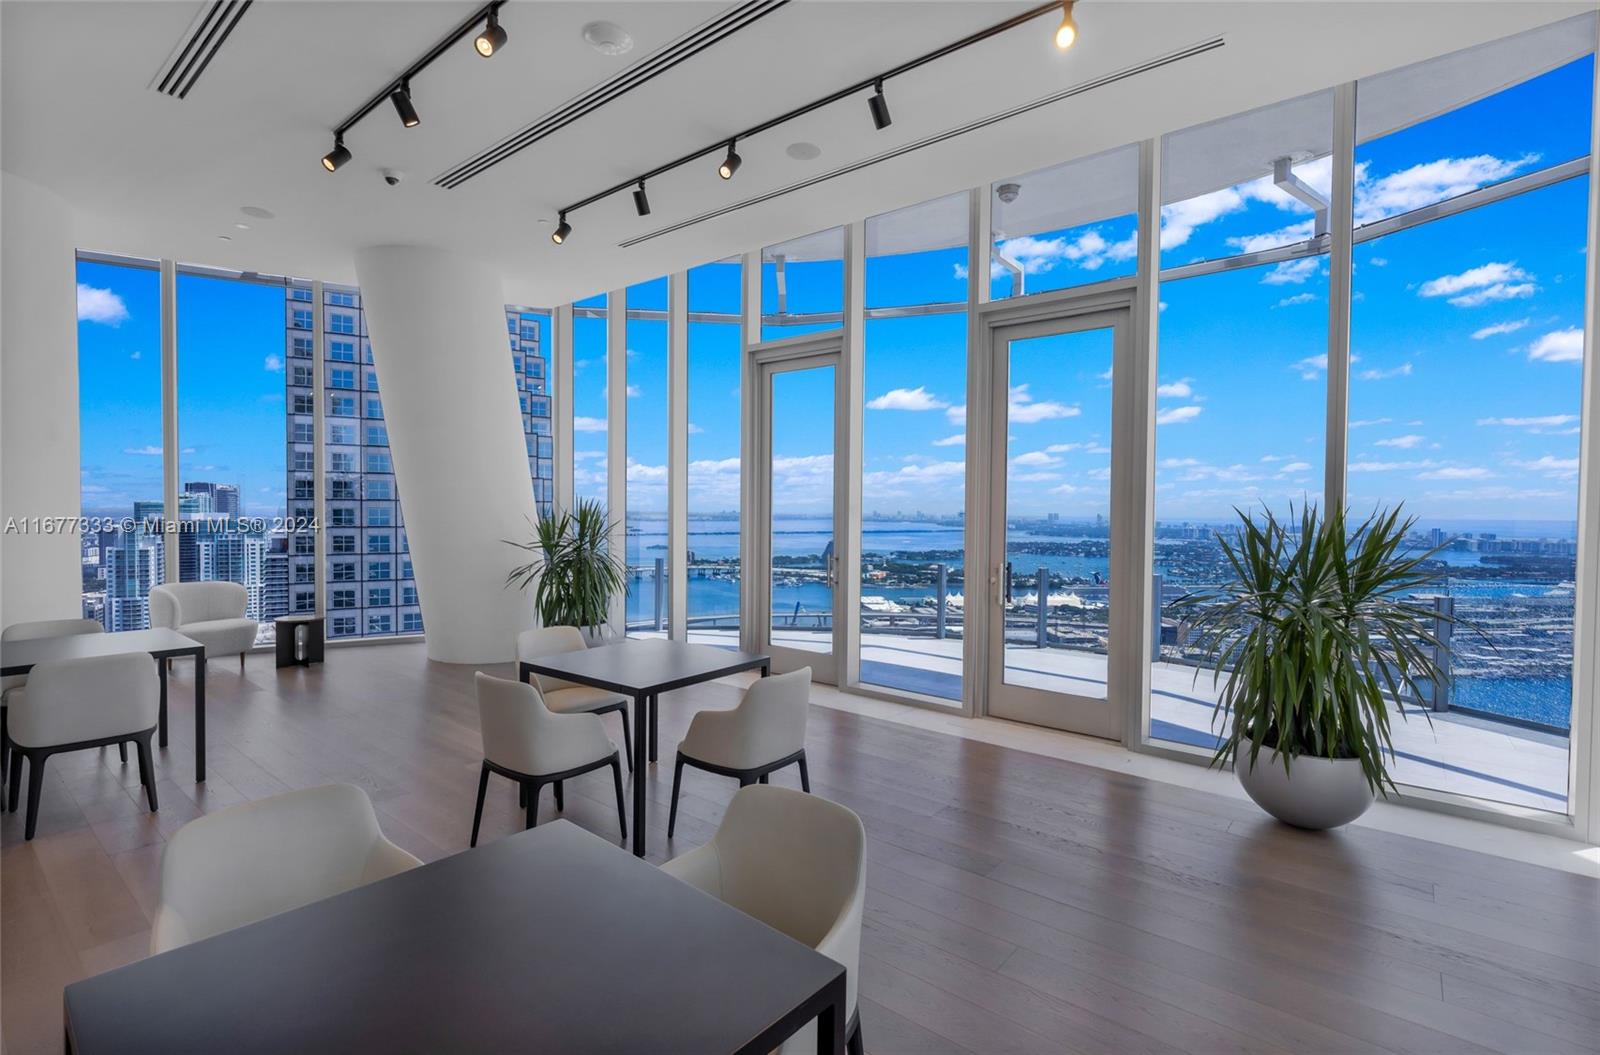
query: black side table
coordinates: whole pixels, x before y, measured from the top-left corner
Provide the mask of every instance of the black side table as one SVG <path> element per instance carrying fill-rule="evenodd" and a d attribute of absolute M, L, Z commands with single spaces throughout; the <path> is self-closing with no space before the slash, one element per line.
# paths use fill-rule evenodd
<path fill-rule="evenodd" d="M 325 616 L 292 615 L 277 618 L 274 622 L 276 642 L 276 668 L 298 665 L 307 666 L 324 660 Z"/>

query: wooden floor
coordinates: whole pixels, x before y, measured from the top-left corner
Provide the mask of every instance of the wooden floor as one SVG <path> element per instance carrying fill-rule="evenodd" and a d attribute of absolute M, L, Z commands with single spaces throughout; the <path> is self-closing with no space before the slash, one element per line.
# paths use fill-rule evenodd
<path fill-rule="evenodd" d="M 856 809 L 869 831 L 868 897 L 863 944 L 861 1011 L 867 1048 L 874 1053 L 1240 1053 L 1389 1052 L 1424 1055 L 1600 1052 L 1600 886 L 1595 880 L 1365 829 L 1316 836 L 1281 827 L 1236 800 L 815 707 L 808 746 L 815 792 Z M 325 667 L 275 672 L 269 655 L 251 656 L 246 671 L 218 662 L 208 678 L 210 780 L 194 785 L 190 671 L 174 677 L 172 747 L 160 755 L 160 814 L 144 812 L 134 766 L 121 767 L 113 750 L 58 757 L 50 762 L 38 839 L 24 844 L 20 812 L 0 822 L 0 994 L 4 1050 L 15 1055 L 60 1050 L 62 985 L 145 955 L 164 838 L 199 813 L 293 788 L 345 780 L 369 791 L 388 837 L 427 860 L 466 848 L 480 754 L 470 669 L 427 663 L 420 645 L 333 650 Z M 735 788 L 733 781 L 687 770 L 676 843 L 664 838 L 670 763 L 649 774 L 651 857 L 661 860 L 707 839 Z M 571 782 L 565 815 L 600 835 L 617 836 L 610 775 L 603 772 Z M 662 697 L 662 759 L 669 759 L 693 709 L 733 705 L 738 689 L 721 683 Z M 486 840 L 514 831 L 520 818 L 512 785 L 494 782 L 483 826 Z"/>

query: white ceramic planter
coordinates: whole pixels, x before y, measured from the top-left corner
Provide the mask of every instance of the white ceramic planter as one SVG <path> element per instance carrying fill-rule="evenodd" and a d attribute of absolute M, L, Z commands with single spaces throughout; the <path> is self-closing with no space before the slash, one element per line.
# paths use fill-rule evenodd
<path fill-rule="evenodd" d="M 1282 759 L 1265 747 L 1260 752 L 1253 767 L 1249 759 L 1249 744 L 1240 746 L 1235 768 L 1239 781 L 1253 801 L 1270 814 L 1285 823 L 1305 829 L 1322 830 L 1347 824 L 1362 815 L 1374 800 L 1358 759 L 1326 759 L 1304 756 L 1293 759 L 1287 774 Z"/>

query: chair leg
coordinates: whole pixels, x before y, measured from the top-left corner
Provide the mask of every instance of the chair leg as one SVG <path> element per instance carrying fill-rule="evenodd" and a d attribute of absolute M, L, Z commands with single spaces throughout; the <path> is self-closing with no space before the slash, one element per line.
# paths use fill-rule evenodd
<path fill-rule="evenodd" d="M 117 744 L 118 748 L 120 761 L 125 767 L 128 761 L 127 746 L 125 742 Z"/>
<path fill-rule="evenodd" d="M 630 720 L 626 705 L 618 711 L 621 717 L 624 741 L 624 754 L 626 758 L 629 771 L 631 774 L 633 766 L 633 753 L 631 745 Z"/>
<path fill-rule="evenodd" d="M 152 733 L 147 733 L 135 741 L 141 784 L 144 786 L 150 811 L 155 813 L 158 809 L 156 783 L 151 742 Z"/>
<path fill-rule="evenodd" d="M 29 774 L 28 797 L 26 811 L 25 840 L 31 840 L 35 835 L 42 791 L 44 764 L 47 755 L 42 752 L 28 752 Z"/>
<path fill-rule="evenodd" d="M 519 808 L 526 808 L 528 804 L 528 785 L 524 782 L 518 782 L 519 792 Z"/>
<path fill-rule="evenodd" d="M 680 752 L 675 763 L 673 783 L 669 815 L 668 838 L 672 839 L 675 829 L 675 822 L 678 805 L 681 777 L 685 762 Z"/>
<path fill-rule="evenodd" d="M 478 839 L 488 780 L 490 773 L 488 762 L 486 758 L 481 766 L 475 810 L 469 847 L 475 847 Z"/>
<path fill-rule="evenodd" d="M 245 653 L 241 652 L 239 657 L 239 661 L 241 674 L 245 673 L 245 660 L 246 658 Z"/>
<path fill-rule="evenodd" d="M 527 790 L 527 799 L 525 825 L 525 830 L 534 828 L 536 824 L 536 818 L 539 795 L 542 785 L 535 782 L 530 782 L 531 786 Z"/>
<path fill-rule="evenodd" d="M 610 767 L 613 773 L 616 798 L 619 817 L 619 825 L 623 842 L 627 841 L 627 825 L 620 763 L 614 753 L 610 761 Z"/>
<path fill-rule="evenodd" d="M 810 785 L 807 760 L 802 749 L 798 762 L 802 786 L 803 791 L 809 794 L 811 790 Z"/>
<path fill-rule="evenodd" d="M 558 812 L 564 811 L 564 792 L 563 781 L 556 781 L 554 785 L 554 789 L 556 805 Z"/>
<path fill-rule="evenodd" d="M 11 766 L 9 776 L 8 802 L 9 812 L 15 813 L 18 809 L 20 793 L 23 763 L 27 758 L 26 754 L 12 745 Z"/>
<path fill-rule="evenodd" d="M 759 776 L 758 781 L 759 784 L 765 785 L 769 784 L 769 774 L 764 773 Z"/>
<path fill-rule="evenodd" d="M 854 1027 L 847 1035 L 847 1049 L 848 1055 L 864 1055 L 864 1050 L 861 1027 L 858 1014 Z"/>

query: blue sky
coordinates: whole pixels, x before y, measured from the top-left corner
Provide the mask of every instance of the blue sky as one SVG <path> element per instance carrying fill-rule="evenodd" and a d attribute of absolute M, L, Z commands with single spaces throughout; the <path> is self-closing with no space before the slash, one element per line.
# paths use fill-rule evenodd
<path fill-rule="evenodd" d="M 1529 520 L 1531 533 L 1575 519 L 1587 181 L 1580 179 L 1356 247 L 1349 489 L 1356 504 L 1403 502 L 1427 520 Z M 1157 514 L 1162 521 L 1225 518 L 1232 507 L 1322 498 L 1328 278 L 1323 257 L 1163 284 L 1158 373 Z M 250 512 L 279 512 L 283 478 L 282 290 L 187 277 L 180 287 L 181 475 L 239 484 Z M 1591 60 L 1585 59 L 1497 95 L 1357 147 L 1356 213 L 1359 225 L 1584 154 L 1588 150 Z M 958 314 L 871 321 L 867 329 L 864 507 L 869 511 L 953 514 L 963 505 L 966 316 Z M 85 510 L 115 512 L 160 493 L 159 338 L 155 273 L 86 263 L 79 265 Z M 1038 342 L 1014 355 L 1008 476 L 1013 513 L 1079 517 L 1105 512 L 1109 424 L 1109 342 L 1096 334 Z M 690 324 L 690 510 L 698 516 L 737 505 L 739 379 L 737 326 Z M 1261 178 L 1166 206 L 1162 238 L 1164 266 L 1301 240 L 1310 233 L 1311 211 Z M 665 510 L 665 323 L 629 322 L 629 505 L 645 511 Z M 1126 215 L 1072 229 L 1008 238 L 1000 247 L 1027 268 L 1030 290 L 1060 288 L 1132 272 L 1133 218 Z M 579 495 L 605 494 L 606 322 L 575 320 L 574 443 Z M 872 307 L 964 299 L 964 248 L 868 260 L 867 298 Z M 779 416 L 777 491 L 795 511 L 825 509 L 832 466 L 823 413 Z M 843 299 L 838 261 L 792 262 L 787 274 L 790 311 L 837 311 Z M 737 311 L 739 266 L 722 262 L 690 272 L 690 310 Z M 628 291 L 634 306 L 665 307 L 663 279 Z M 1302 180 L 1326 190 L 1327 158 L 1296 166 Z M 777 294 L 770 264 L 762 279 L 768 308 Z"/>

